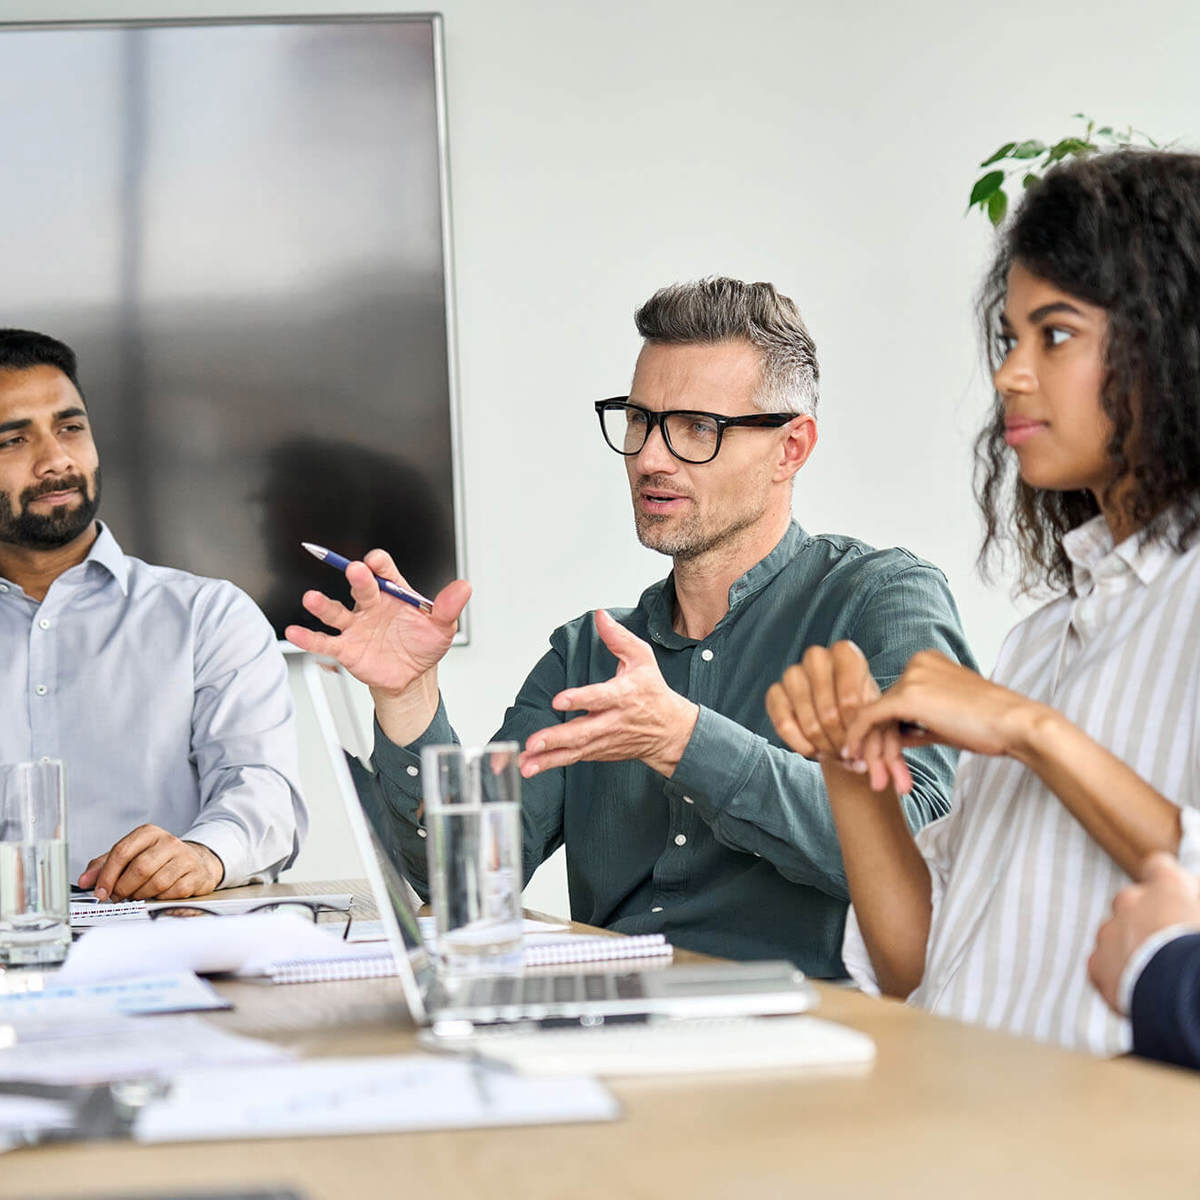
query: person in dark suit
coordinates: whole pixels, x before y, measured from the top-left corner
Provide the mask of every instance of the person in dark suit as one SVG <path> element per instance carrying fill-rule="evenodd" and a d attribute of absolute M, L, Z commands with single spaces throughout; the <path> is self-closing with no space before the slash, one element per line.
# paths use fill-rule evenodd
<path fill-rule="evenodd" d="M 1160 853 L 1149 856 L 1143 866 L 1140 882 L 1122 889 L 1113 900 L 1113 915 L 1100 928 L 1088 966 L 1090 978 L 1112 1009 L 1129 1016 L 1132 1024 L 1134 1054 L 1190 1068 L 1200 1068 L 1200 879 L 1183 869 L 1173 856 Z"/>

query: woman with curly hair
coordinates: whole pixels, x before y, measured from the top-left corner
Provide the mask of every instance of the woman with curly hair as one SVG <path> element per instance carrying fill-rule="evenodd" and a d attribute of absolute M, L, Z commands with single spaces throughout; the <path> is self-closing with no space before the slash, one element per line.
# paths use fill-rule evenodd
<path fill-rule="evenodd" d="M 1129 1049 L 1128 1022 L 1111 1012 L 1087 981 L 1087 957 L 1113 897 L 1152 852 L 1169 851 L 1195 872 L 1200 862 L 1200 156 L 1124 151 L 1057 167 L 1029 192 L 1005 234 L 980 302 L 996 392 L 994 411 L 977 442 L 977 492 L 986 523 L 981 561 L 1014 546 L 1026 591 L 1046 586 L 1061 593 L 1015 627 L 1006 639 L 991 682 L 933 652 L 920 652 L 882 698 L 853 643 L 811 649 L 768 693 L 768 708 L 779 734 L 794 750 L 821 760 L 853 902 L 842 955 L 859 983 L 941 1013 L 1099 1054 Z M 951 814 L 912 835 L 896 799 L 912 785 L 902 749 L 935 742 L 956 746 L 961 754 Z"/>

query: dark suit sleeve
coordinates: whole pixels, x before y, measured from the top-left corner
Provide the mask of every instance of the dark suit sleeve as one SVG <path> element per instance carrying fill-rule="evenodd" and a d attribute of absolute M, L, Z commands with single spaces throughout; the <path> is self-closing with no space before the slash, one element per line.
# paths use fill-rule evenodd
<path fill-rule="evenodd" d="M 1195 1069 L 1200 1067 L 1200 934 L 1187 934 L 1170 941 L 1155 954 L 1140 975 L 1134 988 L 1131 1005 L 1134 1052 L 1140 1056 Z"/>

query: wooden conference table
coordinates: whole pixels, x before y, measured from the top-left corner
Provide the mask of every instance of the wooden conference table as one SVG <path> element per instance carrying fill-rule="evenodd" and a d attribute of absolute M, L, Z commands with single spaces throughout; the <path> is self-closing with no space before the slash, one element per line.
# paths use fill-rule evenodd
<path fill-rule="evenodd" d="M 783 1196 L 955 1198 L 1200 1196 L 1200 1076 L 1130 1060 L 1105 1062 L 953 1022 L 833 986 L 820 985 L 821 1014 L 873 1036 L 879 1055 L 871 1071 L 858 1075 L 774 1072 L 615 1079 L 609 1082 L 625 1113 L 614 1123 L 344 1137 L 145 1146 L 97 1143 L 28 1149 L 0 1156 L 0 1197 L 176 1197 L 212 1189 L 287 1187 L 312 1200 L 450 1200 L 457 1197 L 533 1200 L 687 1197 L 759 1200 Z M 208 1018 L 236 1031 L 278 1039 L 313 1055 L 403 1053 L 414 1049 L 413 1032 L 395 979 L 275 987 L 249 982 L 220 983 L 237 1008 Z M 255 894 L 352 891 L 361 916 L 373 912 L 368 892 L 357 882 L 334 881 L 251 889 Z"/>

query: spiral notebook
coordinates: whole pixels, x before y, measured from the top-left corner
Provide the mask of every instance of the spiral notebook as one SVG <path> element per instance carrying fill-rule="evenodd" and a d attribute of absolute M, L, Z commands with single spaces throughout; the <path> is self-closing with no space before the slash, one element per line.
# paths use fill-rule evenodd
<path fill-rule="evenodd" d="M 670 958 L 674 949 L 661 933 L 622 938 L 577 935 L 525 945 L 523 965 L 529 968 L 633 959 Z M 270 979 L 275 983 L 324 982 L 389 976 L 397 974 L 396 962 L 389 949 L 353 957 L 330 960 L 301 959 L 274 963 L 270 969 Z"/>

